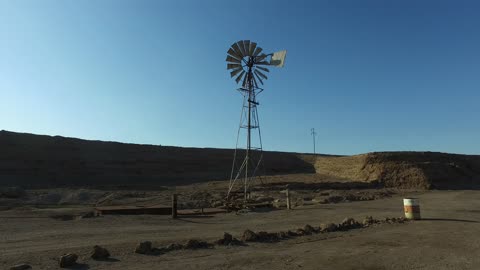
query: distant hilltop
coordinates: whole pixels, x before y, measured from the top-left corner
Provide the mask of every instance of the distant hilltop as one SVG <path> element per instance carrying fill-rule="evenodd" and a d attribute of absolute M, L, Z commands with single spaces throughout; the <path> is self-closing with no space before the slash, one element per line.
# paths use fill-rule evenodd
<path fill-rule="evenodd" d="M 0 135 L 0 186 L 21 186 L 35 188 L 62 187 L 106 187 L 157 186 L 180 185 L 215 180 L 229 180 L 234 150 L 230 149 L 200 148 L 191 148 L 83 140 L 81 139 L 10 132 L 1 130 Z M 480 187 L 480 155 L 465 155 L 431 152 L 379 152 L 350 156 L 338 156 L 266 151 L 264 155 L 265 164 L 263 172 L 268 175 L 277 175 L 302 173 L 323 175 L 322 179 L 337 181 L 371 182 L 386 187 L 417 189 L 467 189 Z"/>

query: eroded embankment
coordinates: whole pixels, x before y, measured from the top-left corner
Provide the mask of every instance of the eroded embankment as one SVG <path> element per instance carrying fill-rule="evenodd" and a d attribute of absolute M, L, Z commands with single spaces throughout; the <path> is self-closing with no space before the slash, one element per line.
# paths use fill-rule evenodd
<path fill-rule="evenodd" d="M 114 142 L 94 141 L 56 136 L 48 136 L 0 131 L 0 186 L 16 185 L 39 188 L 83 186 L 113 186 L 117 187 L 128 186 L 145 187 L 169 185 L 179 185 L 212 180 L 224 180 L 230 178 L 234 150 L 230 149 L 200 148 L 192 148 L 152 145 L 129 144 Z M 261 171 L 267 175 L 300 173 L 315 173 L 312 158 L 307 155 L 300 155 L 296 153 L 276 152 L 265 151 L 263 155 L 265 161 Z M 245 153 L 237 153 L 241 158 Z"/>
<path fill-rule="evenodd" d="M 315 163 L 316 172 L 337 179 L 344 179 L 352 181 L 363 181 L 368 182 L 377 181 L 382 185 L 386 187 L 408 188 L 419 189 L 429 189 L 433 188 L 444 189 L 467 189 L 480 187 L 480 156 L 452 154 L 432 152 L 376 152 L 361 155 L 340 157 L 318 157 Z"/>

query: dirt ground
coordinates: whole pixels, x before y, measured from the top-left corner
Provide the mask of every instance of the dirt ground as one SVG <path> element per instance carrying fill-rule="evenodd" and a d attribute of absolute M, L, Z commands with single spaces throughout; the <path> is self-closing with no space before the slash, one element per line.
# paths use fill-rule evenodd
<path fill-rule="evenodd" d="M 58 257 L 66 252 L 79 254 L 79 264 L 71 269 L 268 269 L 467 269 L 480 269 L 480 191 L 472 190 L 451 191 L 396 192 L 373 200 L 357 201 L 344 201 L 340 203 L 300 203 L 292 210 L 281 209 L 277 210 L 271 209 L 240 213 L 230 213 L 196 217 L 184 217 L 174 220 L 167 216 L 146 215 L 128 216 L 106 216 L 91 218 L 64 220 L 51 218 L 56 213 L 81 213 L 89 210 L 92 206 L 82 205 L 61 205 L 45 207 L 17 206 L 0 212 L 0 269 L 6 269 L 18 263 L 28 263 L 35 269 L 58 269 Z M 137 255 L 133 251 L 138 242 L 148 240 L 157 248 L 172 243 L 184 243 L 189 239 L 212 241 L 221 238 L 225 231 L 239 238 L 246 229 L 273 232 L 301 228 L 308 224 L 315 226 L 330 222 L 339 223 L 347 216 L 361 221 L 367 215 L 378 219 L 389 217 L 399 217 L 403 215 L 402 200 L 406 195 L 420 198 L 423 220 L 399 224 L 381 224 L 371 227 L 340 232 L 322 233 L 297 237 L 273 243 L 247 243 L 242 246 L 216 246 L 206 249 L 175 251 L 159 255 Z M 108 261 L 96 261 L 88 257 L 94 245 L 101 245 L 109 250 L 112 256 Z M 214 182 L 193 188 L 223 186 L 223 183 Z"/>

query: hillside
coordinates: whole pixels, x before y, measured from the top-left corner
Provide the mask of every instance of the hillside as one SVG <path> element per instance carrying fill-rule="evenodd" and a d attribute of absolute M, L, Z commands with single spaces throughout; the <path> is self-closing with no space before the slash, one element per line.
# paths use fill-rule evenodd
<path fill-rule="evenodd" d="M 229 179 L 232 164 L 233 154 L 233 149 L 193 148 L 130 144 L 113 142 L 93 141 L 62 137 L 38 135 L 0 131 L 0 185 L 22 185 L 32 187 L 83 186 L 106 186 L 173 185 L 212 180 L 222 180 Z M 264 152 L 265 167 L 264 171 L 267 175 L 278 174 L 305 173 L 314 173 L 313 159 L 307 155 L 279 152 Z"/>
<path fill-rule="evenodd" d="M 0 131 L 0 185 L 19 185 L 29 187 L 102 186 L 111 187 L 180 185 L 198 182 L 229 179 L 233 155 L 233 149 L 195 148 L 130 144 L 113 142 L 93 141 L 55 136 L 38 135 Z M 264 151 L 265 166 L 262 171 L 267 175 L 308 174 L 318 174 L 323 179 L 363 182 L 378 182 L 381 186 L 390 187 L 424 189 L 453 189 L 476 188 L 480 186 L 480 156 L 425 152 L 383 152 L 349 156 L 328 156 Z"/>
<path fill-rule="evenodd" d="M 317 173 L 336 178 L 345 179 L 356 181 L 377 181 L 382 185 L 386 187 L 391 187 L 425 189 L 453 189 L 476 188 L 480 187 L 480 156 L 476 155 L 464 155 L 433 152 L 377 152 L 353 156 L 335 157 L 318 157 L 315 164 L 315 168 Z"/>

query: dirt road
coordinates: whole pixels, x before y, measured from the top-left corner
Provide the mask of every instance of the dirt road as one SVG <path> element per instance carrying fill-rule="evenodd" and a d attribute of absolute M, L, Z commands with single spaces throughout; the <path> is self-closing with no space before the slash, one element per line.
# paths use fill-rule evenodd
<path fill-rule="evenodd" d="M 480 191 L 431 191 L 416 195 L 420 198 L 423 220 L 402 224 L 384 224 L 369 228 L 299 237 L 275 243 L 249 243 L 245 246 L 231 247 L 218 247 L 200 250 L 183 250 L 155 256 L 134 254 L 133 249 L 140 240 L 151 240 L 157 248 L 174 242 L 184 242 L 192 238 L 209 241 L 221 238 L 224 231 L 239 237 L 245 229 L 275 231 L 300 228 L 307 224 L 318 226 L 322 223 L 342 221 L 346 216 L 361 220 L 369 214 L 377 218 L 398 217 L 402 215 L 402 197 L 397 195 L 381 200 L 334 204 L 303 206 L 290 211 L 284 210 L 238 214 L 232 213 L 200 218 L 183 218 L 172 220 L 166 216 L 107 216 L 96 218 L 64 221 L 47 218 L 44 210 L 12 210 L 0 212 L 0 269 L 7 269 L 16 263 L 29 263 L 36 269 L 58 269 L 56 258 L 64 253 L 74 252 L 80 255 L 80 264 L 75 269 L 271 269 L 480 269 Z M 110 249 L 112 260 L 98 262 L 89 258 L 89 252 L 96 243 Z"/>

